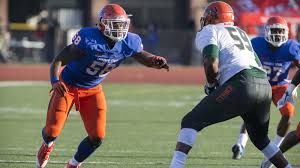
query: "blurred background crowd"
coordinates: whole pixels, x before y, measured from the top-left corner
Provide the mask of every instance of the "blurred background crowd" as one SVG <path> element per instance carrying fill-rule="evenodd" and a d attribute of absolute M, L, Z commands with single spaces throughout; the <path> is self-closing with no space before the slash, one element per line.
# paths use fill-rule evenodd
<path fill-rule="evenodd" d="M 202 63 L 201 58 L 194 46 L 194 37 L 200 26 L 200 18 L 207 3 L 212 2 L 212 0 L 0 0 L 0 63 L 49 63 L 58 52 L 67 44 L 71 43 L 71 39 L 76 32 L 82 27 L 87 27 L 94 26 L 97 18 L 96 14 L 106 3 L 117 3 L 124 7 L 128 14 L 132 14 L 130 31 L 137 33 L 142 37 L 144 46 L 147 51 L 167 57 L 168 61 L 173 64 L 184 65 L 198 65 Z M 300 0 L 225 0 L 234 8 L 235 16 L 235 24 L 239 26 L 247 32 L 251 37 L 264 35 L 264 24 L 268 17 L 275 15 L 283 16 L 287 20 L 290 30 L 289 35 L 291 39 L 300 40 Z M 128 59 L 127 64 L 131 64 L 134 62 Z"/>

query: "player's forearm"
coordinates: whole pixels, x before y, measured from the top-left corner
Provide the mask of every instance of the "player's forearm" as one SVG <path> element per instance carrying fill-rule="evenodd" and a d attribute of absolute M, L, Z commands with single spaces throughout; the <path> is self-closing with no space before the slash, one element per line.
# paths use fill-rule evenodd
<path fill-rule="evenodd" d="M 68 51 L 67 53 L 69 47 L 65 47 L 54 59 L 51 64 L 50 69 L 50 79 L 51 83 L 53 83 L 59 80 L 60 70 L 63 65 L 64 65 L 64 59 L 65 57 L 66 59 Z"/>
<path fill-rule="evenodd" d="M 148 67 L 153 67 L 154 65 L 152 59 L 153 56 L 152 55 L 150 56 L 146 56 L 139 62 L 142 64 Z"/>
<path fill-rule="evenodd" d="M 207 82 L 213 84 L 211 83 L 216 83 L 217 81 L 216 76 L 217 78 L 218 70 L 218 60 L 211 57 L 209 58 L 205 58 L 204 61 L 204 67 L 207 80 Z"/>
<path fill-rule="evenodd" d="M 300 82 L 300 69 L 298 69 L 298 70 L 294 76 L 291 83 L 296 86 L 298 86 Z"/>
<path fill-rule="evenodd" d="M 62 62 L 60 61 L 53 61 L 50 67 L 50 77 L 51 83 L 53 83 L 58 80 L 59 80 L 60 70 L 62 66 Z"/>
<path fill-rule="evenodd" d="M 205 71 L 207 80 L 208 83 L 216 83 L 217 82 L 216 77 L 217 77 L 217 73 L 214 71 L 212 67 L 208 67 L 208 69 L 207 67 Z"/>
<path fill-rule="evenodd" d="M 151 56 L 147 56 L 147 58 L 145 59 L 143 64 L 148 67 L 154 68 L 157 69 L 167 69 L 167 71 L 169 71 L 169 67 L 167 63 L 167 61 L 164 57 L 152 55 Z"/>
<path fill-rule="evenodd" d="M 152 55 L 152 54 L 145 51 L 140 52 L 142 53 L 137 53 L 137 54 L 133 56 L 138 62 L 148 67 L 152 67 L 154 66 L 154 62 L 153 61 L 154 55 Z"/>

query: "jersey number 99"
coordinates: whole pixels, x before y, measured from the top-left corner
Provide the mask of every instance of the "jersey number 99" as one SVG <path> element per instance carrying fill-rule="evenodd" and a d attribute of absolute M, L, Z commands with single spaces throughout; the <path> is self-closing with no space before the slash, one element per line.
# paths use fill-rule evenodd
<path fill-rule="evenodd" d="M 243 50 L 246 48 L 247 49 L 251 52 L 253 52 L 253 47 L 252 49 L 251 43 L 249 39 L 247 34 L 244 31 L 237 27 L 238 28 L 230 27 L 226 27 L 226 28 L 228 31 L 233 40 L 237 42 L 235 45 L 236 46 L 240 49 Z"/>

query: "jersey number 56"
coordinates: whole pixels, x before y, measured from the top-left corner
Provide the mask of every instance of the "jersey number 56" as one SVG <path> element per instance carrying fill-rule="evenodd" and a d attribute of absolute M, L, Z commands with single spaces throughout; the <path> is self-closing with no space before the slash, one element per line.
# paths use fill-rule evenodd
<path fill-rule="evenodd" d="M 88 67 L 87 66 L 86 72 L 90 75 L 94 75 L 92 76 L 96 75 L 100 76 L 105 74 L 107 73 L 116 67 L 116 64 L 109 64 L 105 62 L 95 61 Z"/>

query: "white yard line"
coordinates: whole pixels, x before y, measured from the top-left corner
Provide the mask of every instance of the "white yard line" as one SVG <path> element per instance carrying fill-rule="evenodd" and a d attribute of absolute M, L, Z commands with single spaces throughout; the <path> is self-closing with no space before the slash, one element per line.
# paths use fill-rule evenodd
<path fill-rule="evenodd" d="M 95 165 L 99 164 L 106 165 L 161 165 L 168 165 L 171 163 L 169 162 L 151 162 L 147 161 L 139 162 L 121 162 L 103 161 L 93 161 L 89 162 L 85 162 L 83 163 L 88 165 L 90 164 Z M 256 167 L 259 165 L 255 164 L 246 164 L 245 163 L 235 164 L 231 163 L 233 164 L 223 163 L 225 164 L 219 163 L 206 163 L 208 164 L 194 163 L 190 164 L 190 163 L 185 164 L 187 165 L 191 165 L 208 166 L 215 166 L 235 167 L 233 168 L 240 167 Z M 31 163 L 36 163 L 36 161 L 29 161 L 11 160 L 0 160 L 0 163 L 8 163 L 6 164 L 13 163 L 28 163 L 33 164 Z M 66 161 L 50 161 L 49 164 L 66 164 Z M 300 165 L 293 165 L 293 167 L 298 168 L 300 167 Z"/>
<path fill-rule="evenodd" d="M 198 102 L 194 101 L 131 101 L 125 100 L 107 99 L 107 103 L 109 107 L 113 106 L 122 107 L 156 107 L 160 106 L 169 107 L 182 107 L 194 105 Z M 19 108 L 10 106 L 5 106 L 7 107 L 0 107 L 0 113 L 30 113 L 34 114 L 42 112 L 43 112 L 47 109 L 43 109 L 26 107 Z"/>
<path fill-rule="evenodd" d="M 93 161 L 91 162 L 84 162 L 84 164 L 108 164 L 119 165 L 123 164 L 138 165 L 149 165 L 162 164 L 166 164 L 168 163 L 154 162 L 140 162 L 130 163 L 118 162 L 114 162 L 108 161 L 110 162 L 104 161 L 96 161 L 98 162 Z M 0 163 L 36 163 L 36 161 L 28 161 L 12 160 L 0 160 Z M 53 164 L 66 164 L 66 161 L 51 161 L 48 163 Z"/>
<path fill-rule="evenodd" d="M 105 153 L 138 153 L 155 154 L 164 154 L 162 153 L 150 151 L 131 150 L 105 150 Z M 34 149 L 36 148 L 17 148 L 9 147 L 7 148 L 0 148 L 0 151 L 20 151 L 31 152 L 35 152 L 39 149 L 38 148 Z M 77 149 L 76 148 L 72 149 L 62 148 L 56 148 L 55 151 L 63 152 L 70 151 L 77 151 Z"/>
<path fill-rule="evenodd" d="M 103 153 L 123 153 L 131 154 L 129 153 L 140 154 L 147 154 L 160 155 L 164 154 L 165 156 L 165 153 L 159 152 L 148 151 L 142 150 L 102 150 Z M 39 149 L 37 148 L 15 148 L 11 147 L 3 148 L 4 147 L 0 148 L 0 151 L 20 151 L 31 152 L 35 152 Z M 60 152 L 72 151 L 76 151 L 78 149 L 57 148 L 56 147 L 55 151 Z M 224 155 L 224 153 L 222 152 L 214 151 L 209 153 L 211 154 L 209 155 L 216 155 L 214 156 L 220 155 Z M 253 152 L 249 152 L 248 150 L 247 155 L 252 156 L 257 156 L 258 154 L 259 153 L 255 151 Z M 292 156 L 300 156 L 300 153 L 296 152 L 293 152 Z M 204 154 L 201 152 L 194 152 L 193 155 L 199 155 Z M 174 143 L 173 140 L 172 143 Z M 261 155 L 262 157 L 264 156 L 262 155 Z"/>
<path fill-rule="evenodd" d="M 50 83 L 46 81 L 0 81 L 0 87 L 11 87 L 26 86 L 45 86 L 49 85 L 50 87 Z"/>
<path fill-rule="evenodd" d="M 157 106 L 180 107 L 183 107 L 189 105 L 193 105 L 197 104 L 200 99 L 193 99 L 192 97 L 188 96 L 183 96 L 183 100 L 177 101 L 141 101 L 135 100 L 137 101 L 131 101 L 122 99 L 118 100 L 114 98 L 112 99 L 107 99 L 107 101 L 108 105 L 113 106 L 124 106 L 122 107 L 130 106 L 134 107 L 139 106 L 152 106 L 150 107 Z M 46 81 L 0 81 L 0 88 L 7 87 L 12 87 L 31 86 L 50 86 L 50 83 Z M 25 112 L 40 111 L 44 109 L 36 109 L 22 108 L 22 109 L 11 107 L 0 107 L 0 112 L 7 112 L 5 111 L 12 112 L 18 112 L 20 113 Z M 200 95 L 200 97 L 204 97 L 206 95 Z"/>

